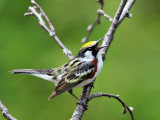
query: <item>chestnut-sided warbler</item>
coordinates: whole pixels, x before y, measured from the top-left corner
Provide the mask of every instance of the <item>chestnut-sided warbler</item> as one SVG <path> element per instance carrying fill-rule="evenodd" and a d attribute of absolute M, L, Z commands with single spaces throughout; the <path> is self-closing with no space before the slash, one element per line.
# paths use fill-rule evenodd
<path fill-rule="evenodd" d="M 56 87 L 55 89 L 49 98 L 50 99 L 51 99 L 60 94 L 66 91 L 69 91 L 72 95 L 78 99 L 72 92 L 72 88 L 77 87 L 83 87 L 86 85 L 90 84 L 96 77 L 100 72 L 103 66 L 102 54 L 103 52 L 103 47 L 99 47 L 98 44 L 102 39 L 101 39 L 97 41 L 93 41 L 89 42 L 82 46 L 77 56 L 76 57 L 60 67 L 51 69 L 43 69 L 39 70 L 29 69 L 21 69 L 13 70 L 12 73 L 15 74 L 27 74 L 39 77 L 50 81 L 55 83 Z"/>

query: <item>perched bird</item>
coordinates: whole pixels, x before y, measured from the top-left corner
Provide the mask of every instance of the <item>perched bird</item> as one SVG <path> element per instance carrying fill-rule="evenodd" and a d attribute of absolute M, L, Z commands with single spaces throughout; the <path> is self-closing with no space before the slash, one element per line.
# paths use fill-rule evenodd
<path fill-rule="evenodd" d="M 98 46 L 98 43 L 103 39 L 101 39 L 97 41 L 93 41 L 89 42 L 82 46 L 77 56 L 76 57 L 60 67 L 51 69 L 43 69 L 39 70 L 29 69 L 21 69 L 13 70 L 12 73 L 15 74 L 27 74 L 39 77 L 50 81 L 55 83 L 56 87 L 55 89 L 49 98 L 49 100 L 66 91 L 67 91 L 73 95 L 73 96 L 79 100 L 72 92 L 72 88 L 77 87 L 83 87 L 86 85 L 90 84 L 96 77 L 100 72 L 103 66 L 102 54 L 103 52 L 103 47 Z"/>

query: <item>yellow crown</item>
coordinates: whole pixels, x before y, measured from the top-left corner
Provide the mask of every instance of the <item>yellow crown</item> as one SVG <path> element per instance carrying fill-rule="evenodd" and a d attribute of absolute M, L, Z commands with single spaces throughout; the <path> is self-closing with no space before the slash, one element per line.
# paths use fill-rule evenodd
<path fill-rule="evenodd" d="M 90 42 L 89 42 L 85 44 L 81 47 L 81 49 L 85 48 L 89 46 L 91 46 L 97 41 L 92 41 Z"/>

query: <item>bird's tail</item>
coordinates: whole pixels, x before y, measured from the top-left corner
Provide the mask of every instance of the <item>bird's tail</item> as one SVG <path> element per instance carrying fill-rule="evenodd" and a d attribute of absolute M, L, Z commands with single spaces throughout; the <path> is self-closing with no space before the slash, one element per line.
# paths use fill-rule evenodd
<path fill-rule="evenodd" d="M 53 69 L 42 69 L 38 70 L 30 69 L 15 69 L 17 70 L 12 70 L 11 73 L 14 74 L 27 74 L 35 76 L 42 78 L 46 80 L 48 80 L 55 83 L 57 82 L 54 78 L 53 74 L 51 73 L 55 70 Z"/>

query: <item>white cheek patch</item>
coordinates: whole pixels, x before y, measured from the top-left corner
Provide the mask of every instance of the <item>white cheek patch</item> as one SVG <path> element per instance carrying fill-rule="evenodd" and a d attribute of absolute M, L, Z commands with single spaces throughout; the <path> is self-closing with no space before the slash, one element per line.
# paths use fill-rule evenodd
<path fill-rule="evenodd" d="M 102 55 L 104 50 L 103 49 L 105 48 L 103 48 L 99 50 L 97 54 L 97 58 L 102 58 Z"/>
<path fill-rule="evenodd" d="M 94 56 L 93 56 L 91 51 L 86 51 L 85 53 L 85 57 L 88 59 L 94 59 Z"/>

